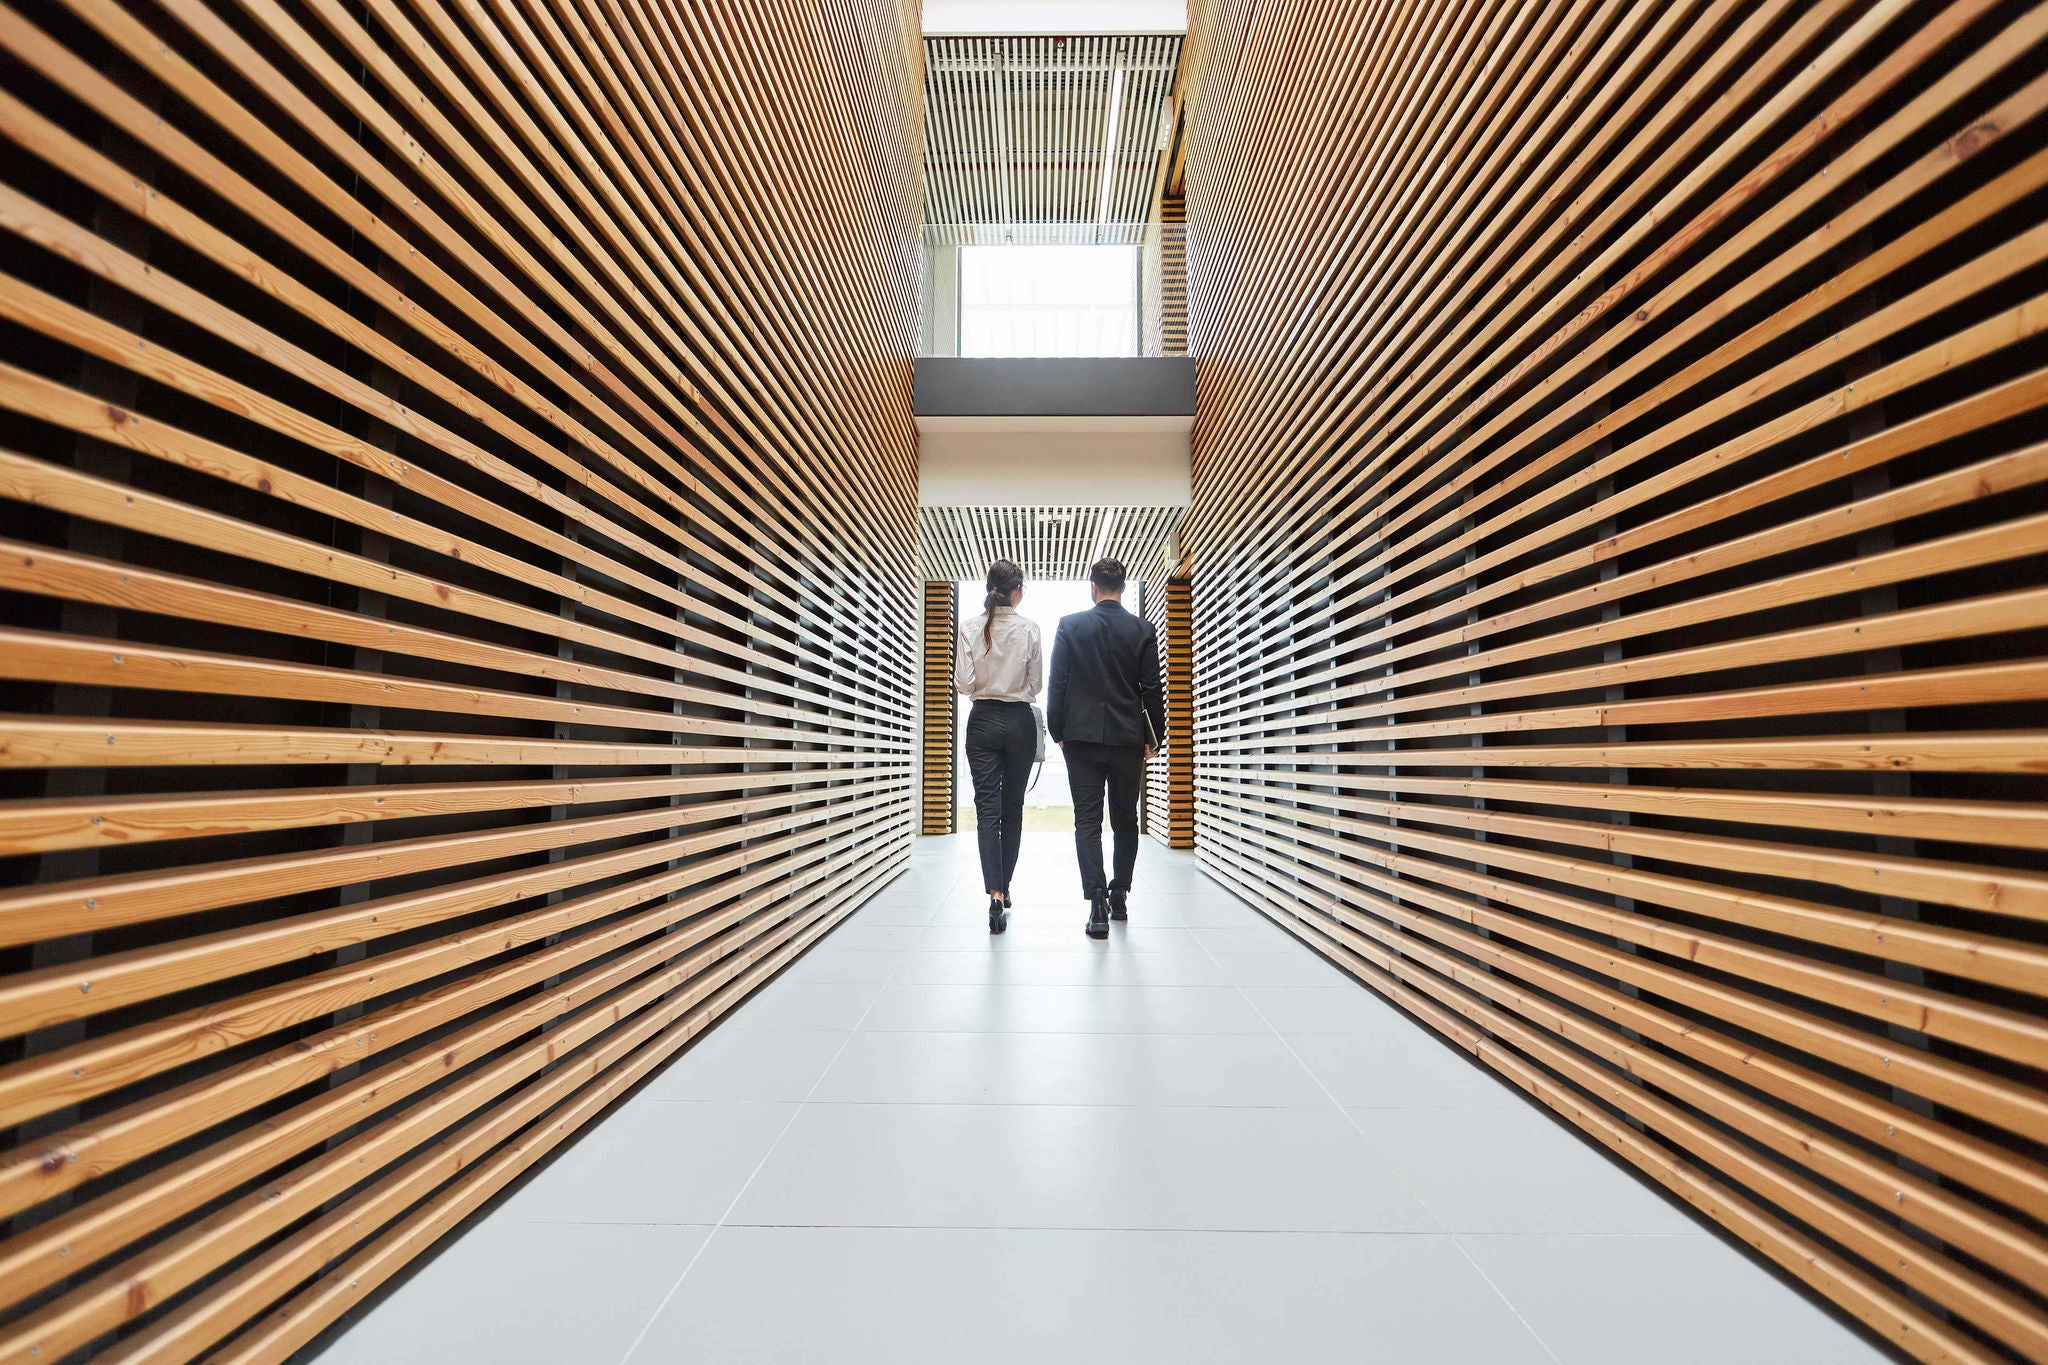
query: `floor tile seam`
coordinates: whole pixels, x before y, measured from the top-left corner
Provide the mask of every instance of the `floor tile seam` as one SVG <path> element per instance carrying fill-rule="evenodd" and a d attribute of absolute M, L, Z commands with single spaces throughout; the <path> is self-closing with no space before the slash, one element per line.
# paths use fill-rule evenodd
<path fill-rule="evenodd" d="M 841 954 L 923 954 L 931 956 L 1005 956 L 1049 951 L 1056 952 L 1069 951 L 1064 949 L 946 947 L 942 948 L 876 949 L 850 947 L 832 950 Z M 1194 958 L 1202 955 L 1189 949 L 1116 948 L 1109 951 L 1110 956 L 1121 958 L 1131 957 L 1156 959 L 1179 958 Z M 1254 953 L 1243 953 L 1236 956 L 1285 958 L 1289 953 L 1261 951 Z"/>
<path fill-rule="evenodd" d="M 1333 1109 L 1342 1114 L 1342 1106 L 1322 1103 L 1311 1105 L 1134 1102 L 1122 1103 L 1082 1103 L 1066 1101 L 880 1100 L 836 1100 L 811 1098 L 801 1102 L 687 1101 L 668 1101 L 672 1103 L 780 1103 L 801 1109 L 810 1107 L 895 1109 L 912 1108 L 941 1109 L 987 1109 L 1000 1108 L 1087 1111 L 1155 1111 L 1236 1113 L 1251 1109 L 1322 1113 Z"/>
<path fill-rule="evenodd" d="M 1531 1337 L 1552 1361 L 1562 1365 L 1562 1359 L 1557 1351 L 1522 1312 L 1519 1307 L 1478 1262 L 1469 1249 L 1462 1244 L 1454 1232 L 1450 1239 L 1456 1251 L 1508 1309 Z"/>
<path fill-rule="evenodd" d="M 961 1033 L 1005 1037 L 1042 1036 L 1107 1037 L 1157 1037 L 1244 1038 L 1265 1036 L 1263 1032 L 1247 1030 L 1218 1030 L 1204 1031 L 1131 1029 L 1125 1030 L 1088 1030 L 1009 1028 L 973 1030 L 937 1030 L 912 1027 L 870 1026 L 861 1031 L 872 1035 L 921 1034 L 936 1032 Z M 1354 1035 L 1329 1035 L 1345 1037 Z"/>
<path fill-rule="evenodd" d="M 1267 1026 L 1296 1063 L 1324 1095 L 1331 1107 L 1335 1108 L 1369 1151 L 1376 1150 L 1362 1128 L 1338 1100 L 1329 1086 L 1251 997 L 1247 989 L 1232 979 L 1245 1003 Z M 1445 1234 L 1450 1236 L 1450 1230 L 1437 1213 L 1419 1193 L 1411 1188 L 1408 1181 L 1397 1173 L 1394 1177 Z M 1310 951 L 1304 944 L 1300 951 Z"/>
<path fill-rule="evenodd" d="M 957 947 L 915 947 L 903 949 L 872 949 L 853 947 L 836 950 L 843 953 L 879 953 L 898 952 L 934 955 L 1014 954 L 1070 951 L 1059 948 L 1016 947 L 982 948 L 961 946 Z M 1109 950 L 1113 955 L 1164 958 L 1196 957 L 1202 955 L 1193 947 L 1181 948 L 1117 947 Z M 1290 949 L 1232 952 L 1232 956 L 1253 957 L 1286 957 L 1291 955 Z"/>
<path fill-rule="evenodd" d="M 1653 1239 L 1676 1240 L 1707 1239 L 1720 1243 L 1717 1233 L 1702 1227 L 1683 1231 L 1637 1232 L 1614 1231 L 1532 1232 L 1497 1231 L 1461 1231 L 1448 1234 L 1455 1238 L 1476 1240 L 1505 1239 L 1567 1238 L 1573 1240 L 1634 1240 Z"/>
<path fill-rule="evenodd" d="M 1063 939 L 1070 926 L 1066 923 L 1038 925 L 1017 925 L 1013 910 L 1010 929 L 1011 935 L 1022 931 L 1021 937 L 1009 938 L 996 951 L 1040 952 L 1069 950 L 1056 946 L 1047 948 L 1024 942 L 1035 937 L 1051 941 L 1057 936 Z M 1185 944 L 1125 947 L 1118 950 L 1131 953 L 1193 955 L 1201 941 L 1194 936 L 1203 931 L 1199 927 L 1154 922 L 1147 925 L 1147 936 L 1167 931 L 1186 936 Z M 864 947 L 849 945 L 838 949 L 844 952 L 910 952 L 943 953 L 980 951 L 975 947 L 962 944 L 919 947 L 913 943 L 892 947 Z M 934 930 L 943 930 L 948 938 L 964 939 L 982 926 L 978 917 L 958 923 L 923 925 L 923 935 L 929 935 Z M 1219 951 L 1236 956 L 1287 955 L 1294 950 L 1284 943 L 1278 947 L 1240 949 L 1224 948 Z M 912 928 L 917 926 L 875 926 L 877 928 Z M 1085 923 L 1085 916 L 1077 914 L 1071 919 Z"/>
<path fill-rule="evenodd" d="M 941 1100 L 839 1099 L 823 1098 L 807 1101 L 810 1105 L 840 1109 L 855 1107 L 897 1107 L 1009 1109 L 1124 1110 L 1209 1110 L 1227 1112 L 1253 1110 L 1320 1112 L 1328 1106 L 1318 1102 L 1302 1103 L 1247 1102 L 1238 1103 L 1155 1101 L 1134 1102 L 1062 1100 L 1058 1101 L 949 1099 Z"/>
<path fill-rule="evenodd" d="M 1622 1232 L 1454 1232 L 1351 1229 L 1308 1229 L 1070 1224 L 975 1223 L 971 1224 L 865 1223 L 778 1223 L 729 1218 L 724 1224 L 690 1220 L 545 1218 L 518 1216 L 499 1219 L 507 1225 L 534 1227 L 703 1229 L 708 1233 L 715 1228 L 947 1231 L 1076 1231 L 1170 1233 L 1189 1232 L 1220 1235 L 1426 1238 L 1460 1242 L 1553 1240 L 1625 1242 L 1661 1241 L 1693 1243 L 1718 1240 L 1708 1231 L 1636 1233 Z"/>
<path fill-rule="evenodd" d="M 1025 1223 L 950 1223 L 946 1224 L 867 1222 L 829 1223 L 787 1223 L 735 1220 L 722 1225 L 727 1230 L 741 1229 L 775 1231 L 896 1231 L 926 1233 L 974 1232 L 1021 1232 L 1055 1234 L 1077 1233 L 1267 1237 L 1367 1238 L 1452 1241 L 1450 1233 L 1401 1230 L 1172 1225 L 1128 1225 Z"/>
<path fill-rule="evenodd" d="M 795 983 L 820 985 L 843 984 L 925 986 L 939 986 L 971 988 L 1008 987 L 1083 987 L 1103 989 L 1147 989 L 1162 990 L 1235 989 L 1237 983 L 1226 978 L 1223 983 L 1086 982 L 1025 982 L 1003 981 L 973 982 L 894 980 L 882 983 L 799 982 Z M 1320 989 L 1310 987 L 1299 989 Z"/>
<path fill-rule="evenodd" d="M 1441 1217 L 1398 1171 L 1389 1165 L 1388 1170 L 1438 1225 L 1460 1255 L 1550 1360 L 1557 1365 L 1562 1365 L 1558 1354 L 1503 1290 L 1479 1265 L 1468 1249 L 1458 1242 L 1456 1233 L 1451 1230 Z M 1336 1107 L 1368 1150 L 1374 1150 L 1371 1140 L 1348 1107 L 1337 1102 L 1334 1093 L 1325 1081 L 1294 1047 L 1289 1038 L 1266 1019 L 1276 1036 Z M 1264 1020 L 1266 1015 L 1240 986 L 1248 1005 Z M 1303 952 L 1314 951 L 1305 945 L 1298 945 Z"/>
<path fill-rule="evenodd" d="M 1086 916 L 1085 909 L 1052 925 L 1025 927 L 1020 934 L 1013 915 L 1009 939 L 993 947 L 990 951 L 1026 953 L 1072 952 L 1068 933 L 1081 938 Z M 1191 941 L 1184 943 L 1118 947 L 1111 950 L 1119 953 L 1155 956 L 1195 956 L 1196 945 Z M 979 951 L 972 944 L 935 942 L 920 946 L 913 945 L 896 950 L 931 955 Z M 963 939 L 983 926 L 983 917 L 977 914 L 973 919 L 954 924 L 929 926 L 949 930 L 948 937 Z M 1158 925 L 1154 927 L 1187 932 L 1182 926 Z M 844 951 L 881 951 L 885 950 L 849 948 Z"/>
<path fill-rule="evenodd" d="M 1224 929 L 1257 927 L 1257 922 L 1249 918 L 1250 912 L 1234 907 L 1220 907 L 1208 901 L 1181 905 L 1165 904 L 1156 906 L 1161 913 L 1171 915 L 1172 919 L 1164 922 L 1186 928 L 1209 928 Z M 1014 902 L 1011 907 L 1013 914 L 1028 917 L 1026 922 L 1042 917 L 1077 914 L 1085 918 L 1087 902 L 1062 900 L 1048 902 Z M 948 920 L 955 916 L 964 917 L 985 908 L 985 901 L 976 899 L 931 907 L 932 913 Z M 1211 924 L 1187 924 L 1181 918 L 1188 914 L 1202 915 L 1213 914 L 1225 917 L 1222 922 Z"/>
<path fill-rule="evenodd" d="M 865 1006 L 859 1019 L 845 1033 L 838 1048 L 821 1072 L 804 1099 L 795 1104 L 786 1120 L 704 1239 L 643 1323 L 619 1359 L 619 1365 L 628 1365 L 696 1265 L 702 1258 L 798 1119 L 806 1105 L 835 1065 L 882 994 L 879 988 Z M 756 1030 L 764 1033 L 779 1030 Z M 828 933 L 822 941 L 830 941 Z M 880 985 L 886 989 L 887 980 Z"/>
<path fill-rule="evenodd" d="M 751 1106 L 797 1110 L 807 1106 L 855 1107 L 859 1106 L 1001 1108 L 1232 1110 L 1255 1109 L 1320 1110 L 1330 1107 L 1323 1103 L 1245 1102 L 1230 1103 L 1168 1100 L 1095 1102 L 1078 1100 L 878 1099 L 838 1099 L 812 1096 L 800 1099 L 718 1098 L 669 1098 L 642 1096 L 635 1101 L 636 1105 L 713 1106 Z M 1405 1112 L 1431 1112 L 1498 1109 L 1504 1106 L 1472 1104 L 1358 1104 L 1337 1106 L 1349 1110 Z M 1560 1234 L 1556 1235 L 1670 1236 L 1709 1235 L 1702 1233 L 1644 1233 Z M 1501 1234 L 1497 1235 L 1543 1235 L 1547 1234 Z"/>
<path fill-rule="evenodd" d="M 1125 982 L 1108 983 L 1102 982 L 1069 983 L 1046 982 L 919 980 L 861 981 L 800 978 L 793 978 L 790 984 L 816 986 L 954 986 L 972 988 L 1012 986 L 1047 986 L 1076 985 L 1112 989 L 1228 989 L 1233 983 L 1228 982 L 1209 984 L 1195 983 Z"/>
<path fill-rule="evenodd" d="M 1226 974 L 1225 979 L 1217 983 L 1094 981 L 1067 982 L 1001 981 L 976 982 L 966 981 L 924 981 L 893 978 L 886 982 L 844 983 L 795 981 L 791 984 L 829 985 L 838 984 L 855 985 L 859 984 L 966 990 L 1036 990 L 1127 989 L 1240 991 L 1245 989 Z M 1353 989 L 1342 985 L 1332 986 L 1288 985 L 1253 989 L 1347 992 Z M 1315 1036 L 1357 1033 L 1357 1028 L 1329 1029 L 1302 1028 L 1287 1031 L 1296 1036 Z"/>
<path fill-rule="evenodd" d="M 934 1028 L 930 1029 L 900 1030 L 869 1029 L 870 1033 L 884 1032 L 913 1033 L 930 1036 L 963 1037 L 1046 1036 L 1079 1037 L 1155 1037 L 1214 1038 L 1220 1037 L 1263 1038 L 1264 1034 L 1258 1033 L 1176 1029 L 1109 1031 L 1078 1029 L 993 1030 L 989 1029 Z M 754 1032 L 780 1032 L 793 1033 L 816 1032 L 839 1032 L 839 1030 L 761 1029 Z M 1309 1035 L 1297 1034 L 1293 1036 L 1353 1036 L 1349 1035 Z"/>
<path fill-rule="evenodd" d="M 970 1029 L 966 1028 L 919 1028 L 868 1026 L 861 1031 L 871 1034 L 906 1034 L 985 1037 L 1096 1037 L 1152 1038 L 1161 1037 L 1192 1038 L 1265 1038 L 1266 1032 L 1245 1030 L 1141 1029 L 1009 1028 Z M 1349 1038 L 1358 1036 L 1350 1033 L 1316 1034 L 1295 1033 L 1294 1037 L 1326 1037 Z M 804 1032 L 804 1030 L 776 1030 L 760 1029 L 753 1032 Z"/>

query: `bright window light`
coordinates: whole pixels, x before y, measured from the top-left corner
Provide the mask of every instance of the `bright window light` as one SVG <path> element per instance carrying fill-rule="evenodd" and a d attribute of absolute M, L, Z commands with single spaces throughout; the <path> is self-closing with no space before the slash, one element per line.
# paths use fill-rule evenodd
<path fill-rule="evenodd" d="M 1137 355 L 1137 248 L 1133 246 L 1042 245 L 963 247 L 960 252 L 960 355 L 968 356 L 1092 357 Z"/>

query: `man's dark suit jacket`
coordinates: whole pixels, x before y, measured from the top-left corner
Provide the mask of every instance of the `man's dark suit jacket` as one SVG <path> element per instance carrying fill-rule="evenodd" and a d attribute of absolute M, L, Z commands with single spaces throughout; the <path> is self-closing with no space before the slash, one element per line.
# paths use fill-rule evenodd
<path fill-rule="evenodd" d="M 1059 623 L 1051 659 L 1046 716 L 1048 733 L 1055 742 L 1076 741 L 1122 746 L 1159 745 L 1165 732 L 1157 639 L 1152 623 L 1124 609 L 1118 600 L 1103 600 L 1089 611 L 1066 616 Z"/>

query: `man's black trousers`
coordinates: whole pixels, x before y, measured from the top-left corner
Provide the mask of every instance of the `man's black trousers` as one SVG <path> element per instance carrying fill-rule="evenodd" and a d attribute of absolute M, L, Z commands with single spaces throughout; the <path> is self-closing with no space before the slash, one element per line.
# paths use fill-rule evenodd
<path fill-rule="evenodd" d="M 1144 774 L 1144 748 L 1069 741 L 1063 748 L 1074 806 L 1076 851 L 1084 893 L 1090 900 L 1115 892 L 1130 891 L 1138 849 L 1139 827 L 1138 805 Z M 1114 843 L 1114 881 L 1105 879 L 1101 827 L 1106 793 Z"/>
<path fill-rule="evenodd" d="M 966 726 L 965 749 L 975 795 L 977 835 L 984 891 L 1001 891 L 1007 895 L 1020 851 L 1025 794 L 1036 748 L 1037 726 L 1029 703 L 988 700 L 975 700 Z"/>

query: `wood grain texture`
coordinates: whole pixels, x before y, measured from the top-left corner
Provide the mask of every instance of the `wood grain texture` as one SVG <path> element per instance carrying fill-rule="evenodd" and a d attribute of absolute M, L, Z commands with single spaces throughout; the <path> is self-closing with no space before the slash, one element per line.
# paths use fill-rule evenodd
<path fill-rule="evenodd" d="M 923 587 L 921 805 L 920 833 L 927 835 L 946 835 L 956 832 L 960 802 L 958 736 L 958 696 L 954 687 L 959 617 L 959 591 L 956 581 L 927 581 Z"/>
<path fill-rule="evenodd" d="M 1202 864 L 1292 931 L 1912 1357 L 1933 1361 L 2048 1360 L 2048 940 L 2043 939 L 2043 742 L 2048 412 L 2048 4 L 1986 0 L 1588 0 L 1196 2 L 1183 61 L 1188 345 L 1199 366 L 1193 502 L 1181 539 L 1192 586 L 1195 840 Z"/>
<path fill-rule="evenodd" d="M 1155 626 L 1161 645 L 1166 731 L 1165 751 L 1147 766 L 1146 832 L 1172 848 L 1194 848 L 1193 627 L 1191 583 L 1186 577 L 1162 577 L 1145 585 L 1146 614 Z"/>
<path fill-rule="evenodd" d="M 914 6 L 730 0 L 369 0 L 27 0 L 0 17 L 0 733 L 0 1309 L 0 1360 L 285 1360 L 801 952 L 904 866 L 917 816 L 915 440 L 908 398 L 916 333 L 922 49 Z"/>
<path fill-rule="evenodd" d="M 1183 355 L 1187 353 L 1186 213 L 1184 198 L 1177 193 L 1162 197 L 1159 208 L 1159 298 L 1158 311 L 1160 354 Z"/>

